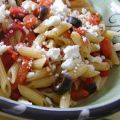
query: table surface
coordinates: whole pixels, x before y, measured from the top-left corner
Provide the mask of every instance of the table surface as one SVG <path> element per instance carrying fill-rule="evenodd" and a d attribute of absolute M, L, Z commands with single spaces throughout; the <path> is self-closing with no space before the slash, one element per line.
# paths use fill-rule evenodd
<path fill-rule="evenodd" d="M 19 119 L 15 117 L 13 118 L 11 118 L 10 114 L 7 118 L 6 114 L 4 114 L 0 112 L 0 120 L 22 120 L 24 119 Z M 119 120 L 120 118 L 120 112 L 119 112 L 117 113 L 116 113 L 110 116 L 105 119 L 100 119 L 103 120 Z M 5 116 L 6 116 L 6 117 L 5 118 Z"/>

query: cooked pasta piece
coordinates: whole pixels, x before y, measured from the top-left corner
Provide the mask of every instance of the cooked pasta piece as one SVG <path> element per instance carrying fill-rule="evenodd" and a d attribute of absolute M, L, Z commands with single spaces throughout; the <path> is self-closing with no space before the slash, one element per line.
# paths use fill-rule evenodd
<path fill-rule="evenodd" d="M 17 50 L 19 54 L 25 57 L 32 58 L 40 58 L 44 55 L 43 51 L 39 50 L 40 49 L 35 49 L 30 47 L 26 47 L 22 46 L 24 47 L 20 46 L 22 47 L 17 47 Z"/>
<path fill-rule="evenodd" d="M 86 65 L 83 65 L 79 66 L 76 70 L 72 70 L 67 73 L 74 79 L 78 78 L 84 74 L 84 72 L 85 74 L 88 69 L 88 67 Z"/>
<path fill-rule="evenodd" d="M 17 77 L 18 69 L 19 71 L 20 64 L 16 62 L 17 63 L 14 63 L 8 71 L 8 76 L 9 78 L 11 83 L 14 84 Z"/>
<path fill-rule="evenodd" d="M 104 36 L 110 39 L 111 40 L 112 40 L 114 36 L 119 35 L 119 33 L 115 31 L 110 30 L 106 30 L 106 33 L 105 31 Z"/>
<path fill-rule="evenodd" d="M 95 69 L 95 70 L 100 71 L 106 71 L 110 69 L 110 64 L 107 62 L 104 62 L 100 63 L 91 63 L 94 65 Z"/>
<path fill-rule="evenodd" d="M 52 99 L 53 101 L 54 102 L 58 104 L 59 104 L 60 100 L 60 96 L 58 94 L 51 92 L 42 92 L 42 94 Z"/>
<path fill-rule="evenodd" d="M 95 43 L 99 43 L 104 39 L 102 38 L 104 37 L 100 36 L 97 37 L 89 33 L 86 33 L 85 37 L 86 36 L 90 41 L 90 42 Z"/>
<path fill-rule="evenodd" d="M 46 62 L 47 58 L 46 57 L 42 57 L 42 58 L 34 60 L 32 64 L 33 69 L 42 69 Z"/>
<path fill-rule="evenodd" d="M 71 97 L 70 92 L 67 92 L 63 94 L 60 99 L 60 108 L 69 108 L 70 106 L 70 95 Z"/>
<path fill-rule="evenodd" d="M 18 87 L 20 94 L 28 100 L 37 105 L 43 106 L 44 104 L 44 96 L 39 94 L 32 89 L 27 87 L 28 86 L 19 85 Z"/>
<path fill-rule="evenodd" d="M 95 77 L 95 81 L 97 88 L 98 91 L 103 87 L 106 82 L 106 79 L 107 81 L 108 77 L 102 77 L 98 75 L 98 76 Z"/>
<path fill-rule="evenodd" d="M 112 54 L 110 58 L 111 60 L 113 65 L 119 65 L 120 63 L 119 59 L 116 52 L 115 51 L 114 47 L 112 45 Z"/>
<path fill-rule="evenodd" d="M 57 37 L 64 33 L 64 32 L 68 30 L 73 26 L 71 24 L 63 21 L 64 22 L 59 23 L 61 24 L 49 31 L 46 31 L 45 34 L 47 37 L 52 38 Z"/>
<path fill-rule="evenodd" d="M 36 70 L 32 72 L 29 72 L 27 76 L 27 80 L 30 81 L 41 79 L 47 77 L 51 75 L 51 72 L 49 68 L 47 67 L 43 68 L 39 70 Z"/>
<path fill-rule="evenodd" d="M 30 88 L 43 88 L 51 86 L 55 81 L 55 78 L 53 76 L 49 76 L 51 77 L 48 77 L 36 80 L 30 82 L 28 85 Z"/>
<path fill-rule="evenodd" d="M 79 33 L 76 32 L 72 32 L 71 35 L 72 41 L 73 39 L 74 44 L 79 45 L 81 45 L 82 38 L 79 34 Z"/>
<path fill-rule="evenodd" d="M 35 48 L 39 45 L 43 45 L 41 44 L 45 41 L 46 37 L 42 34 L 41 34 L 36 37 L 36 38 L 33 42 L 33 43 L 32 47 Z"/>
<path fill-rule="evenodd" d="M 11 88 L 10 81 L 9 81 L 4 67 L 2 61 L 0 57 L 0 83 L 1 89 L 3 92 L 5 97 L 10 97 L 11 93 Z"/>

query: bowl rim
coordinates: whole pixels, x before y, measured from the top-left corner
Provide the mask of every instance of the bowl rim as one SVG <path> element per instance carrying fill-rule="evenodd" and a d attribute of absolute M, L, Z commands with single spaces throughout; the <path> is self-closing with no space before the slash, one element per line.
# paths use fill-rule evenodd
<path fill-rule="evenodd" d="M 0 97 L 0 101 L 3 101 L 1 102 L 0 103 L 0 107 L 2 106 L 2 108 L 0 108 L 0 111 L 1 111 L 8 114 L 18 116 L 18 115 L 10 111 L 4 111 L 4 107 L 6 110 L 6 105 L 8 109 L 9 108 L 12 106 L 23 105 L 25 105 L 29 111 L 30 108 L 32 111 L 36 111 L 37 109 L 37 112 L 44 111 L 48 113 L 50 113 L 50 114 L 55 112 L 57 116 L 62 115 L 60 116 L 67 114 L 67 117 L 69 114 L 70 118 L 72 116 L 73 118 L 76 113 L 79 119 L 80 115 L 81 117 L 81 112 L 85 110 L 87 110 L 88 114 L 86 114 L 86 112 L 84 117 L 93 118 L 91 119 L 98 118 L 99 118 L 107 116 L 119 111 L 120 109 L 120 98 L 118 97 L 115 98 L 106 102 L 99 104 L 83 107 L 67 108 L 53 108 L 38 106 L 34 105 L 30 105 L 22 103 L 9 99 L 2 97 Z M 22 116 L 20 117 L 27 118 L 26 116 Z"/>

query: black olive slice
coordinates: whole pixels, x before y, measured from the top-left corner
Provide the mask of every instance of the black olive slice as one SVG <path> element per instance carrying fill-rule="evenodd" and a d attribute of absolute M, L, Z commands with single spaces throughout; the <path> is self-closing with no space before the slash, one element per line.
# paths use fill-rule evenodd
<path fill-rule="evenodd" d="M 71 24 L 75 27 L 77 28 L 82 26 L 82 24 L 81 20 L 78 19 L 74 17 L 70 16 L 69 16 L 66 21 Z"/>
<path fill-rule="evenodd" d="M 91 94 L 95 92 L 97 89 L 97 87 L 95 83 L 91 83 L 86 86 L 86 90 Z"/>
<path fill-rule="evenodd" d="M 69 75 L 65 74 L 60 74 L 58 78 L 56 79 L 56 83 L 54 84 L 54 88 L 53 89 L 56 93 L 61 94 L 63 94 L 71 89 L 72 83 L 72 79 Z"/>
<path fill-rule="evenodd" d="M 49 11 L 48 7 L 44 6 L 40 6 L 40 20 L 44 20 L 47 15 L 48 15 Z"/>

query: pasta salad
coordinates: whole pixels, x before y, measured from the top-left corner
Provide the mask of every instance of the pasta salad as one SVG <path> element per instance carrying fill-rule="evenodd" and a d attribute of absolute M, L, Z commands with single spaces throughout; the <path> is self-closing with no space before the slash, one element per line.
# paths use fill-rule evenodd
<path fill-rule="evenodd" d="M 102 88 L 108 78 L 110 69 L 115 65 L 119 65 L 120 63 L 119 59 L 116 52 L 120 50 L 120 43 L 113 44 L 112 41 L 113 36 L 117 34 L 117 32 L 107 30 L 100 14 L 95 11 L 91 5 L 87 0 L 30 0 L 2 0 L 0 3 L 0 96 L 8 98 L 27 104 L 34 105 L 55 107 L 66 108 L 73 106 L 91 95 Z"/>

